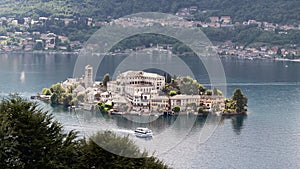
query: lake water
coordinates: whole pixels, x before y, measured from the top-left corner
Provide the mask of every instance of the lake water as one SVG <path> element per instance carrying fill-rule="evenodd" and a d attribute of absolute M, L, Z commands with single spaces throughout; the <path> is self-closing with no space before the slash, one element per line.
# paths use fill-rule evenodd
<path fill-rule="evenodd" d="M 240 88 L 247 96 L 249 101 L 248 106 L 249 113 L 247 117 L 239 116 L 212 121 L 207 125 L 219 126 L 208 140 L 200 145 L 200 134 L 206 119 L 186 116 L 176 118 L 172 117 L 161 117 L 154 121 L 143 125 L 152 128 L 155 136 L 152 140 L 143 140 L 131 137 L 139 145 L 156 150 L 158 157 L 174 168 L 251 168 L 300 168 L 300 63 L 264 60 L 244 60 L 222 59 L 227 81 L 227 95 L 230 96 L 235 88 Z M 75 62 L 77 57 L 73 55 L 25 54 L 0 54 L 0 93 L 2 97 L 16 92 L 23 96 L 28 97 L 38 92 L 43 88 L 72 76 Z M 132 135 L 133 129 L 140 125 L 120 116 L 103 116 L 98 113 L 85 112 L 81 111 L 75 112 L 70 112 L 58 107 L 52 107 L 43 103 L 44 109 L 54 114 L 55 118 L 65 126 L 66 130 L 75 129 L 81 131 L 80 135 L 88 135 L 96 131 L 109 129 L 119 133 Z M 101 64 L 97 76 L 99 80 L 107 72 L 112 73 L 114 66 L 121 61 L 123 57 L 107 58 L 107 64 Z M 206 73 L 200 68 L 199 63 L 186 59 L 195 70 L 201 72 L 195 76 L 201 83 L 209 83 Z"/>

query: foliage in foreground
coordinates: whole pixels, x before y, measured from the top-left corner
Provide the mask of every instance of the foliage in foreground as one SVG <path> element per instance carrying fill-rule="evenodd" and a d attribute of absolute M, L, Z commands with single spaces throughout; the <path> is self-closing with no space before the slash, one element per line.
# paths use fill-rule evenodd
<path fill-rule="evenodd" d="M 18 96 L 14 95 L 4 99 L 0 103 L 0 166 L 4 168 L 84 168 L 169 168 L 155 157 L 145 157 L 147 153 L 141 153 L 137 146 L 126 137 L 118 137 L 113 133 L 108 131 L 103 133 L 99 133 L 88 140 L 82 139 L 77 137 L 77 132 L 73 131 L 67 132 L 63 131 L 62 125 L 58 122 L 53 120 L 53 116 L 48 114 L 39 108 L 37 103 L 28 101 Z M 107 148 L 114 148 L 114 152 L 119 151 L 130 154 L 143 156 L 145 158 L 129 158 L 116 155 L 107 151 L 94 142 L 93 140 Z M 126 150 L 122 149 L 126 146 Z"/>
<path fill-rule="evenodd" d="M 83 151 L 88 153 L 82 158 L 82 163 L 86 165 L 82 168 L 92 168 L 101 166 L 101 168 L 169 168 L 160 161 L 154 157 L 147 157 L 147 152 L 140 152 L 139 148 L 127 137 L 118 137 L 115 133 L 108 131 L 102 133 L 98 133 L 94 136 L 93 136 L 85 143 L 83 147 Z M 135 157 L 144 157 L 142 158 L 134 158 Z M 109 152 L 104 149 L 111 150 Z M 119 154 L 123 156 L 115 155 Z M 132 156 L 133 158 L 127 158 Z"/>

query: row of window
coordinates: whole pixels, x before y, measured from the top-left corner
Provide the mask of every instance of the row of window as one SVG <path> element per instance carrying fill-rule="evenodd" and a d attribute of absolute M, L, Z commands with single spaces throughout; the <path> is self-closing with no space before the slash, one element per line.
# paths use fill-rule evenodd
<path fill-rule="evenodd" d="M 156 80 L 163 80 L 164 82 L 164 78 L 160 78 L 148 77 L 125 77 L 127 78 L 123 78 L 126 79 L 134 80 L 137 79 L 135 80 L 143 79 Z"/>
<path fill-rule="evenodd" d="M 143 81 L 132 81 L 128 84 L 148 84 L 152 85 L 152 83 L 151 82 Z"/>

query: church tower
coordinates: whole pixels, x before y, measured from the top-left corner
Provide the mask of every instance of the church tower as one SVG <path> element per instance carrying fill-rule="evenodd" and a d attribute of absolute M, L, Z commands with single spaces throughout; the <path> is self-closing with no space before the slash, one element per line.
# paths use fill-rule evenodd
<path fill-rule="evenodd" d="M 93 67 L 89 65 L 88 64 L 85 68 L 85 72 L 84 81 L 85 88 L 92 87 L 93 83 Z"/>

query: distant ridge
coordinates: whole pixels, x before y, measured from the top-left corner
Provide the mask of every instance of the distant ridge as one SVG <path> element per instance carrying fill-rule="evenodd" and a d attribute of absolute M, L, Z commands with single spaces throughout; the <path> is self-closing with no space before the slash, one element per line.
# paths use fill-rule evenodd
<path fill-rule="evenodd" d="M 151 11 L 156 12 L 172 13 L 174 14 L 181 8 L 192 6 L 196 6 L 198 9 L 194 17 L 198 20 L 204 19 L 208 16 L 217 15 L 215 16 L 227 15 L 231 16 L 234 21 L 243 21 L 251 19 L 255 19 L 259 21 L 266 21 L 275 23 L 290 24 L 299 24 L 300 20 L 300 12 L 299 8 L 300 4 L 300 0 L 287 0 L 289 1 L 281 0 L 183 0 L 135 0 L 2 0 L 0 3 L 0 16 L 22 17 L 25 16 L 37 17 L 41 16 L 66 17 L 83 16 L 92 17 L 99 20 L 105 20 L 111 18 L 117 18 L 126 15 L 139 12 L 147 12 Z"/>

